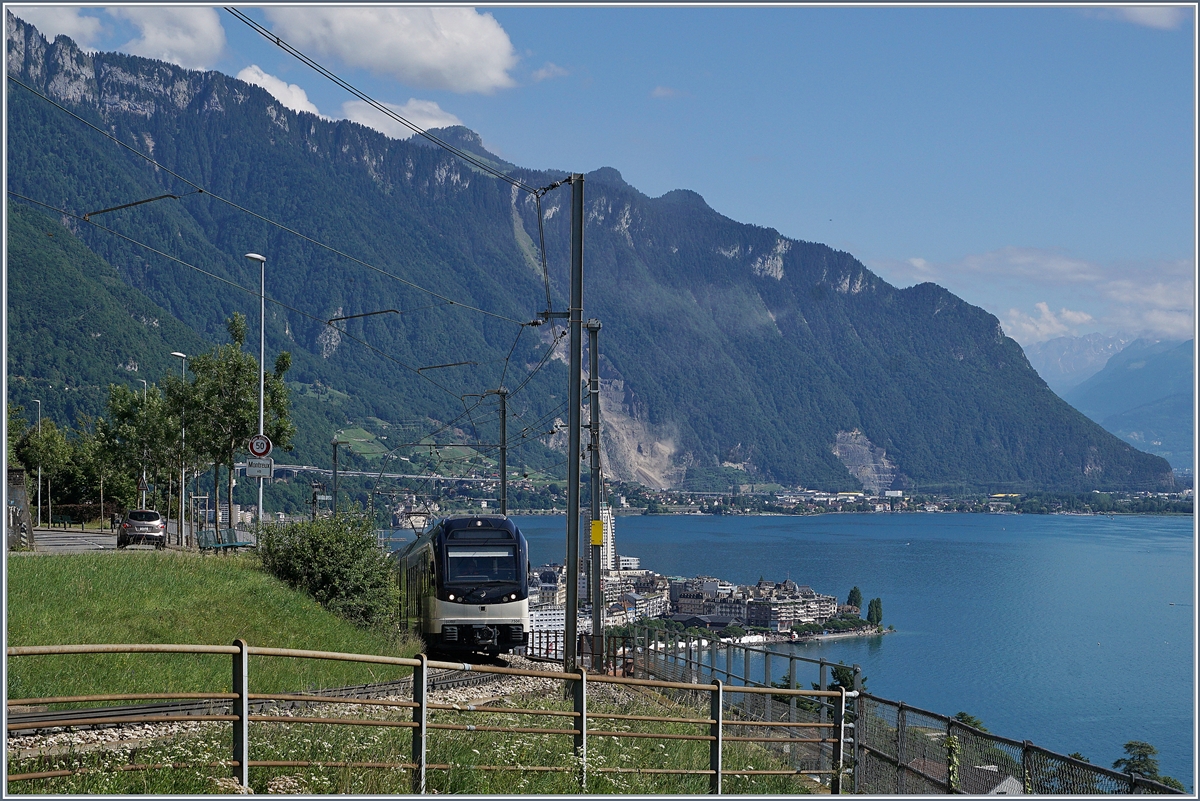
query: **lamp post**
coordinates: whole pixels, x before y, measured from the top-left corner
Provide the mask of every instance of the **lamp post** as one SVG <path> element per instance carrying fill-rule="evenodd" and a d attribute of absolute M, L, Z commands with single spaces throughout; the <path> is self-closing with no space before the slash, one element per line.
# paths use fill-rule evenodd
<path fill-rule="evenodd" d="M 185 525 L 186 495 L 186 459 L 185 455 L 186 435 L 185 415 L 186 403 L 181 408 L 181 458 L 180 497 L 179 502 L 180 514 L 177 522 L 178 530 L 177 544 L 183 546 L 185 538 L 184 523 Z M 186 367 L 187 355 L 181 352 L 172 352 L 171 355 L 182 359 L 182 376 L 186 392 Z"/>
<path fill-rule="evenodd" d="M 145 499 L 146 495 L 146 451 L 144 446 L 142 465 L 141 497 L 140 508 L 145 509 L 146 505 Z M 145 426 L 146 422 L 145 418 L 146 408 L 146 404 L 148 400 L 148 382 L 144 379 L 138 379 L 144 386 L 144 390 L 142 412 L 142 425 Z M 145 431 L 141 432 L 145 437 Z"/>
<path fill-rule="evenodd" d="M 258 427 L 259 436 L 264 434 L 264 421 L 265 351 L 265 257 L 255 253 L 246 253 L 245 258 L 259 263 L 260 271 L 260 368 L 259 394 Z M 263 479 L 260 475 L 258 479 L 258 525 L 262 527 L 263 515 Z"/>
<path fill-rule="evenodd" d="M 38 479 L 36 496 L 37 498 L 37 526 L 41 527 L 41 497 L 42 475 L 42 467 L 40 463 L 40 447 L 39 449 Z M 42 430 L 42 402 L 34 398 L 34 402 L 38 404 L 38 423 L 39 445 L 40 446 L 40 438 Z"/>

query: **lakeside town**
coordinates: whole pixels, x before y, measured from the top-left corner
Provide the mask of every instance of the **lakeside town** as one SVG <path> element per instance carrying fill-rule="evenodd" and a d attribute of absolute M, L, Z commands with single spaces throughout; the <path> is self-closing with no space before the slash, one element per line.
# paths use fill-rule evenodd
<path fill-rule="evenodd" d="M 603 536 L 600 548 L 600 603 L 604 604 L 601 618 L 606 629 L 640 623 L 711 632 L 726 638 L 759 638 L 797 639 L 830 633 L 879 633 L 882 629 L 882 600 L 873 599 L 866 621 L 859 617 L 862 600 L 858 587 L 852 589 L 846 603 L 789 579 L 778 582 L 762 578 L 754 585 L 739 585 L 714 576 L 665 576 L 641 565 L 641 559 L 617 553 L 613 509 L 606 504 L 601 505 Z M 567 570 L 563 564 L 551 563 L 532 569 L 529 576 L 530 631 L 563 631 L 566 623 Z M 591 573 L 590 557 L 581 561 L 578 586 L 580 599 L 589 599 L 588 577 Z M 593 621 L 590 602 L 578 614 L 578 632 L 592 633 Z"/>

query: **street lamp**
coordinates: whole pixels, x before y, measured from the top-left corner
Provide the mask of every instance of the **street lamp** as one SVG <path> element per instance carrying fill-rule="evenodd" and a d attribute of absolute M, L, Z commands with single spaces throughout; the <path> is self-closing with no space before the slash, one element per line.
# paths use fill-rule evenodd
<path fill-rule="evenodd" d="M 34 402 L 38 404 L 38 423 L 39 445 L 39 453 L 38 480 L 36 497 L 38 506 L 37 511 L 37 526 L 41 527 L 41 497 L 42 475 L 42 467 L 40 463 L 40 440 L 42 429 L 42 402 L 34 398 Z"/>
<path fill-rule="evenodd" d="M 258 433 L 261 437 L 264 433 L 264 397 L 265 373 L 265 257 L 255 253 L 248 253 L 244 256 L 249 260 L 258 262 L 260 267 L 260 374 L 258 422 Z M 258 521 L 260 528 L 263 520 L 263 479 L 260 475 L 258 479 Z"/>
<path fill-rule="evenodd" d="M 177 544 L 183 547 L 185 536 L 184 525 L 186 510 L 186 466 L 185 448 L 186 442 L 185 405 L 181 405 L 181 467 L 180 490 L 180 514 L 177 522 L 178 530 Z M 182 376 L 186 392 L 186 365 L 187 355 L 181 352 L 172 352 L 171 356 L 182 358 Z"/>
<path fill-rule="evenodd" d="M 145 509 L 146 505 L 145 498 L 147 489 L 146 476 L 146 468 L 145 464 L 146 458 L 146 452 L 144 447 L 143 454 L 142 477 L 140 490 L 141 494 L 141 499 L 140 508 Z M 136 379 L 144 385 L 143 405 L 141 414 L 143 428 L 146 423 L 145 417 L 146 411 L 146 405 L 148 398 L 148 382 L 144 379 Z M 141 433 L 145 436 L 145 430 Z"/>

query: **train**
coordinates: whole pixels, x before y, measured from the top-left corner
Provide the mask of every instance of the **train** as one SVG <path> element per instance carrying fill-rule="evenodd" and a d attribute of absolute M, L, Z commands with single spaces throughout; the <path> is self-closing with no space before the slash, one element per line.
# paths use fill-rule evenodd
<path fill-rule="evenodd" d="M 527 541 L 513 521 L 504 515 L 454 515 L 435 520 L 414 542 L 392 554 L 399 578 L 401 623 L 421 636 L 429 652 L 448 655 L 479 654 L 494 657 L 527 645 L 529 633 L 528 576 L 529 561 Z"/>

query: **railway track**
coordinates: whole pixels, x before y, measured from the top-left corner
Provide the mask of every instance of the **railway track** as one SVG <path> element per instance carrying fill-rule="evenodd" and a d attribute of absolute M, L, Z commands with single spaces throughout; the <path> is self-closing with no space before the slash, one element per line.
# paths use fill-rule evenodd
<path fill-rule="evenodd" d="M 227 700 L 214 700 L 178 701 L 142 704 L 53 710 L 9 711 L 7 718 L 9 726 L 8 736 L 29 736 L 67 728 L 74 730 L 102 729 L 135 723 L 153 724 L 156 718 L 163 718 L 165 722 L 178 722 L 178 716 L 230 714 L 231 702 Z M 335 701 L 340 698 L 375 698 L 411 693 L 411 677 L 393 681 L 311 691 L 306 694 Z M 430 691 L 488 684 L 500 678 L 500 674 L 460 670 L 431 672 L 428 682 Z M 259 715 L 267 710 L 302 708 L 321 701 L 296 701 L 252 700 L 250 704 L 251 711 Z M 63 723 L 75 720 L 88 720 L 79 724 Z"/>

